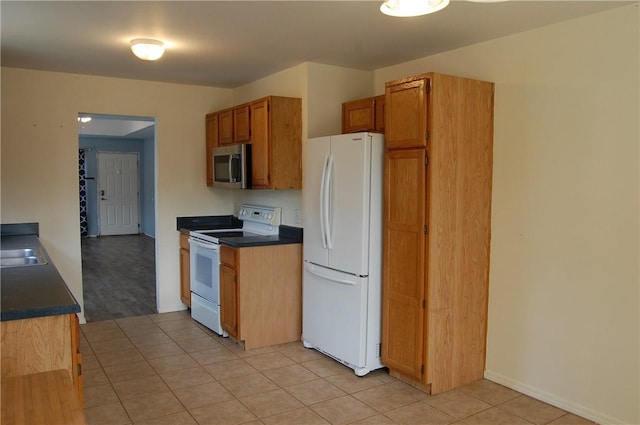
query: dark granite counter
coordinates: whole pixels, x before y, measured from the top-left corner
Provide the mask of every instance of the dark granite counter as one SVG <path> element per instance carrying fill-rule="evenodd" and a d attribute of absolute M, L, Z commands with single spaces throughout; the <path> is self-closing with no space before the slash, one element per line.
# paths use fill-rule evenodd
<path fill-rule="evenodd" d="M 237 248 L 246 247 L 287 244 L 302 243 L 303 239 L 303 228 L 281 225 L 279 225 L 279 235 L 265 236 L 256 236 L 222 237 L 219 238 L 220 243 Z M 188 232 L 192 230 L 212 230 L 219 229 L 242 228 L 242 221 L 231 215 L 227 216 L 209 216 L 187 217 L 177 217 L 177 230 L 183 232 Z"/>
<path fill-rule="evenodd" d="M 206 230 L 221 229 L 242 228 L 242 221 L 231 215 L 225 215 L 221 216 L 201 216 L 177 217 L 177 230 L 183 232 L 188 232 L 192 230 Z"/>
<path fill-rule="evenodd" d="M 9 267 L 0 269 L 0 290 L 1 294 L 0 313 L 0 320 L 5 321 L 75 313 L 80 312 L 80 307 L 45 250 L 36 234 L 14 235 L 7 236 L 3 235 L 0 242 L 2 249 L 14 249 L 38 247 L 48 262 L 47 264 L 29 266 Z"/>

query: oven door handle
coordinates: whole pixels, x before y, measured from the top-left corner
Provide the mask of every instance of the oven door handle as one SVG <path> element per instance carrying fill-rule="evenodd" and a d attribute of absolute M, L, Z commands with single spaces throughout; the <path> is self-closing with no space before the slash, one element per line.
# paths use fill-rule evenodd
<path fill-rule="evenodd" d="M 204 243 L 197 240 L 189 236 L 188 241 L 190 245 L 193 245 L 206 249 L 210 249 L 216 251 L 220 250 L 219 249 L 219 244 L 211 243 Z"/>

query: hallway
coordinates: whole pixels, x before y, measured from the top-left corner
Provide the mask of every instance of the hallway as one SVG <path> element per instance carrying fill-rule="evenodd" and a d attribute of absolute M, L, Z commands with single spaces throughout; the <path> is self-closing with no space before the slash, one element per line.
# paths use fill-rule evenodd
<path fill-rule="evenodd" d="M 156 313 L 155 243 L 154 239 L 145 235 L 122 235 L 91 238 L 83 238 L 81 242 L 83 287 L 85 317 L 88 322 L 110 320 Z"/>

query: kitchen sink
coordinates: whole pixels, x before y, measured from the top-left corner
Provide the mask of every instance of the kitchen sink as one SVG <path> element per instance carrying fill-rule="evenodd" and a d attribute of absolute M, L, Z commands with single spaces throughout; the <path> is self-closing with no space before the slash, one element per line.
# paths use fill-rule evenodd
<path fill-rule="evenodd" d="M 7 267 L 42 265 L 47 264 L 47 260 L 45 258 L 37 248 L 24 248 L 22 249 L 6 249 L 0 250 L 0 267 L 4 268 Z"/>

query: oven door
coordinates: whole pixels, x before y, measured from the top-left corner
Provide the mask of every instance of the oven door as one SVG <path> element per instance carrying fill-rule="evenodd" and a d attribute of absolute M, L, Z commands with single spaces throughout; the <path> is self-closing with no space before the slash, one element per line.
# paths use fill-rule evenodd
<path fill-rule="evenodd" d="M 219 257 L 219 245 L 211 243 L 203 242 L 197 240 L 192 237 L 189 238 L 190 248 L 190 281 L 191 291 L 213 304 L 219 306 L 219 268 L 220 264 Z"/>

